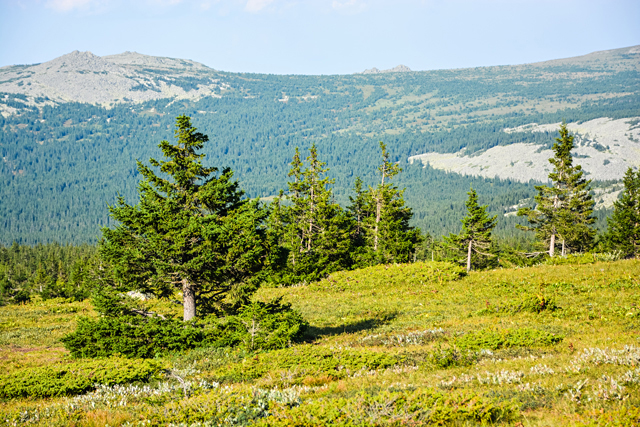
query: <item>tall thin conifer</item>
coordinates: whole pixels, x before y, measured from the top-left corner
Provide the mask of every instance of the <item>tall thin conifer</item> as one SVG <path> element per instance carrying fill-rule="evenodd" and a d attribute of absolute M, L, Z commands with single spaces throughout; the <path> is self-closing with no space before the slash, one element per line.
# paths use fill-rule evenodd
<path fill-rule="evenodd" d="M 579 251 L 588 250 L 592 245 L 595 235 L 595 231 L 592 226 L 596 219 L 592 216 L 594 203 L 589 186 L 591 181 L 584 178 L 584 173 L 580 165 L 574 166 L 571 151 L 574 147 L 574 136 L 569 133 L 566 123 L 562 123 L 559 130 L 560 137 L 556 138 L 553 146 L 554 156 L 548 160 L 554 167 L 549 176 L 552 186 L 535 186 L 538 193 L 535 197 L 536 205 L 535 209 L 527 208 L 520 208 L 517 216 L 526 216 L 531 226 L 516 225 L 521 229 L 535 232 L 539 241 L 547 245 L 549 255 L 554 256 L 558 240 L 561 245 L 563 256 L 570 251 Z"/>
<path fill-rule="evenodd" d="M 476 259 L 481 258 L 496 257 L 489 251 L 492 243 L 491 237 L 492 231 L 495 228 L 497 216 L 489 217 L 486 211 L 487 207 L 478 205 L 478 196 L 475 190 L 471 189 L 468 193 L 469 197 L 465 205 L 467 209 L 467 215 L 461 220 L 462 224 L 462 231 L 458 234 L 445 237 L 445 242 L 451 247 L 456 250 L 466 254 L 466 267 L 468 273 L 472 268 L 472 258 L 474 254 Z"/>

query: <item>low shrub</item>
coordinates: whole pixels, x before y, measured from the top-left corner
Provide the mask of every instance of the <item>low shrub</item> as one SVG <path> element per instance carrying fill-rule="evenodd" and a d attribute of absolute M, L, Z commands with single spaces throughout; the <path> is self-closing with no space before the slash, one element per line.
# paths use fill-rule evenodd
<path fill-rule="evenodd" d="M 146 381 L 165 367 L 161 362 L 148 360 L 137 360 L 118 358 L 111 358 L 35 368 L 22 369 L 9 375 L 0 376 L 0 397 L 5 398 L 28 397 L 51 397 L 76 395 L 94 389 L 96 384 L 109 385 L 124 384 L 139 381 Z"/>
<path fill-rule="evenodd" d="M 511 420 L 518 412 L 510 402 L 498 403 L 494 400 L 485 398 L 472 393 L 448 394 L 428 389 L 418 389 L 420 390 L 384 391 L 376 395 L 362 392 L 350 398 L 320 399 L 308 400 L 297 406 L 286 406 L 275 402 L 269 406 L 270 416 L 260 419 L 256 425 L 261 426 L 357 426 L 404 425 L 448 425 L 453 423 L 469 421 L 476 423 L 492 423 Z"/>
<path fill-rule="evenodd" d="M 516 311 L 524 311 L 534 313 L 540 313 L 543 311 L 548 311 L 552 312 L 557 310 L 559 308 L 555 302 L 555 298 L 547 296 L 540 294 L 533 294 L 535 295 L 530 295 L 524 298 L 520 305 L 517 306 L 513 309 Z"/>
<path fill-rule="evenodd" d="M 571 254 L 564 256 L 547 257 L 542 264 L 551 265 L 575 265 L 592 264 L 599 261 L 608 262 L 616 261 L 622 258 L 622 253 L 618 251 L 607 253 L 585 253 Z"/>
<path fill-rule="evenodd" d="M 127 357 L 138 358 L 150 358 L 164 352 L 186 350 L 206 344 L 207 335 L 204 324 L 194 322 L 186 324 L 176 320 L 166 320 L 158 318 L 141 318 L 129 316 L 127 317 L 103 318 L 95 319 L 84 317 L 78 319 L 76 331 L 60 339 L 72 356 L 77 358 L 90 357 L 108 357 L 115 354 L 121 354 Z"/>
<path fill-rule="evenodd" d="M 300 401 L 299 395 L 296 390 L 265 390 L 257 389 L 249 390 L 245 389 L 228 390 L 212 389 L 214 390 L 185 399 L 175 400 L 167 402 L 162 406 L 148 406 L 136 413 L 136 418 L 143 421 L 136 425 L 172 426 L 179 427 L 252 426 L 261 419 L 269 416 L 272 408 L 285 409 L 298 405 Z"/>
<path fill-rule="evenodd" d="M 575 425 L 582 427 L 631 427 L 640 425 L 640 407 L 632 406 L 606 411 L 594 410 L 587 413 L 580 417 L 581 421 Z"/>
<path fill-rule="evenodd" d="M 531 386 L 527 383 L 518 390 L 501 389 L 499 390 L 491 390 L 485 393 L 483 396 L 491 398 L 500 403 L 505 402 L 519 403 L 519 410 L 526 411 L 535 410 L 541 408 L 550 408 L 553 406 L 555 398 L 555 393 L 539 386 Z"/>
<path fill-rule="evenodd" d="M 246 358 L 241 362 L 225 367 L 217 372 L 217 379 L 223 381 L 238 381 L 256 379 L 264 376 L 269 373 L 277 374 L 287 370 L 293 384 L 302 384 L 303 379 L 310 376 L 315 377 L 323 376 L 329 379 L 337 379 L 342 378 L 361 370 L 372 370 L 390 367 L 397 364 L 399 360 L 387 354 L 364 350 L 346 349 L 339 350 L 311 345 L 303 345 L 283 350 L 278 350 Z"/>
<path fill-rule="evenodd" d="M 76 331 L 66 336 L 61 340 L 74 357 L 108 357 L 114 354 L 120 354 L 128 357 L 149 358 L 162 354 L 210 346 L 217 347 L 238 346 L 250 350 L 283 348 L 303 337 L 307 324 L 299 313 L 291 309 L 289 305 L 276 300 L 270 303 L 254 302 L 240 309 L 238 314 L 221 319 L 214 319 L 210 322 L 202 321 L 183 322 L 178 320 L 133 316 L 105 317 L 97 319 L 79 318 Z"/>
<path fill-rule="evenodd" d="M 495 329 L 485 329 L 468 333 L 456 339 L 455 343 L 460 349 L 467 350 L 479 350 L 483 349 L 496 350 L 503 348 L 524 347 L 537 347 L 554 345 L 562 341 L 563 337 L 539 330 L 526 328 L 512 330 L 508 329 L 499 330 Z"/>
<path fill-rule="evenodd" d="M 421 331 L 413 331 L 402 334 L 378 334 L 368 335 L 358 340 L 358 344 L 365 346 L 377 346 L 400 347 L 415 345 L 423 345 L 441 338 L 446 335 L 445 329 L 440 328 Z"/>
<path fill-rule="evenodd" d="M 475 315 L 489 315 L 498 313 L 513 314 L 521 312 L 537 313 L 538 314 L 544 311 L 553 312 L 560 309 L 556 302 L 554 297 L 541 294 L 532 294 L 525 297 L 517 303 L 508 303 L 504 305 L 488 306 L 475 312 Z"/>
<path fill-rule="evenodd" d="M 237 315 L 228 317 L 219 324 L 219 335 L 213 339 L 216 347 L 240 347 L 249 351 L 261 349 L 270 350 L 286 348 L 293 342 L 301 339 L 308 327 L 308 323 L 304 320 L 299 312 L 292 310 L 290 304 L 282 304 L 280 299 L 268 303 L 254 302 L 244 307 Z"/>
<path fill-rule="evenodd" d="M 470 366 L 477 362 L 478 358 L 478 353 L 469 350 L 463 351 L 453 348 L 442 348 L 438 347 L 437 350 L 432 353 L 429 358 L 430 363 L 437 368 L 442 369 L 463 366 Z"/>

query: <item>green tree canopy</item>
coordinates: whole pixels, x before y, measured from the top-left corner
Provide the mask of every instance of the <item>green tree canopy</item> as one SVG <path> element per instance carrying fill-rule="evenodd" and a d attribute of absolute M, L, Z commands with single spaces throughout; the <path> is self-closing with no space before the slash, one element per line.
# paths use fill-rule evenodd
<path fill-rule="evenodd" d="M 490 251 L 492 242 L 491 237 L 492 231 L 496 225 L 497 216 L 489 217 L 486 211 L 487 207 L 478 205 L 478 196 L 473 187 L 468 193 L 469 197 L 465 205 L 467 209 L 467 215 L 461 220 L 462 224 L 462 231 L 457 235 L 451 235 L 445 238 L 446 243 L 458 252 L 466 253 L 466 263 L 467 271 L 471 270 L 472 266 L 476 266 L 488 258 L 496 257 Z"/>
<path fill-rule="evenodd" d="M 347 209 L 356 225 L 354 234 L 356 243 L 360 246 L 358 251 L 359 264 L 372 264 L 394 262 L 410 262 L 420 238 L 420 231 L 408 224 L 413 215 L 411 208 L 405 205 L 404 196 L 404 190 L 400 190 L 391 180 L 402 171 L 398 164 L 391 162 L 385 143 L 379 142 L 382 154 L 382 163 L 378 168 L 380 180 L 377 186 L 369 188 L 366 192 L 362 190 L 362 183 L 359 177 L 356 180 L 354 189 L 356 194 L 356 198 L 350 197 L 351 204 Z"/>
<path fill-rule="evenodd" d="M 625 257 L 640 256 L 640 171 L 634 172 L 632 168 L 628 168 L 623 179 L 624 187 L 620 198 L 614 204 L 614 210 L 611 217 L 607 218 L 608 228 L 605 238 L 608 247 L 612 249 L 621 251 Z"/>
<path fill-rule="evenodd" d="M 351 242 L 350 238 L 351 222 L 349 218 L 334 200 L 331 187 L 333 180 L 325 176 L 328 170 L 325 163 L 319 160 L 316 148 L 314 144 L 309 150 L 306 168 L 301 159 L 298 148 L 296 148 L 289 174 L 291 180 L 288 184 L 289 190 L 285 200 L 284 192 L 273 202 L 270 223 L 275 232 L 279 235 L 281 244 L 288 252 L 287 272 L 291 275 L 284 281 L 316 280 L 331 272 L 349 268 L 351 264 L 350 258 Z"/>
<path fill-rule="evenodd" d="M 139 204 L 129 206 L 121 196 L 115 205 L 109 207 L 110 214 L 119 224 L 114 229 L 104 228 L 99 250 L 102 257 L 112 266 L 116 278 L 126 286 L 163 297 L 171 297 L 178 291 L 182 292 L 185 321 L 192 319 L 198 313 L 203 314 L 236 308 L 247 299 L 257 287 L 259 272 L 270 263 L 266 241 L 266 231 L 263 225 L 266 213 L 259 206 L 257 201 L 248 201 L 244 196 L 228 167 L 219 172 L 218 168 L 202 166 L 204 155 L 197 152 L 209 138 L 192 127 L 190 117 L 180 116 L 177 120 L 175 133 L 177 144 L 162 141 L 159 145 L 166 160 L 149 159 L 151 164 L 169 177 L 161 177 L 150 167 L 138 162 L 138 169 L 144 178 L 139 185 Z"/>
<path fill-rule="evenodd" d="M 571 151 L 574 147 L 574 137 L 569 132 L 565 122 L 559 128 L 560 137 L 556 138 L 553 146 L 554 156 L 548 160 L 554 167 L 548 178 L 552 181 L 552 186 L 535 186 L 538 193 L 535 197 L 536 205 L 535 209 L 527 208 L 520 208 L 517 216 L 526 216 L 531 226 L 516 226 L 524 230 L 535 232 L 539 241 L 548 245 L 548 252 L 550 256 L 554 256 L 557 238 L 561 242 L 563 256 L 569 251 L 582 251 L 587 250 L 592 246 L 596 231 L 591 227 L 596 219 L 592 216 L 594 203 L 589 186 L 591 181 L 584 178 L 584 173 L 580 165 L 574 166 Z"/>

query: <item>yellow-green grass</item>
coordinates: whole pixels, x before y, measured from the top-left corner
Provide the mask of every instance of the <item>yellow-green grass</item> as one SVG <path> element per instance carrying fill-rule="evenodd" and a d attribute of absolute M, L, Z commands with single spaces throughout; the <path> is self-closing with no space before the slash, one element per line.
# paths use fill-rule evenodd
<path fill-rule="evenodd" d="M 256 297 L 263 300 L 282 297 L 310 321 L 307 342 L 271 353 L 247 354 L 231 349 L 201 349 L 164 358 L 176 375 L 153 381 L 150 388 L 175 387 L 159 397 L 139 396 L 120 391 L 124 405 L 95 394 L 80 398 L 17 399 L 0 402 L 0 424 L 8 420 L 18 425 L 135 425 L 143 419 L 156 426 L 219 419 L 230 421 L 252 418 L 236 409 L 270 408 L 245 425 L 323 425 L 316 420 L 328 419 L 327 411 L 350 411 L 355 425 L 419 425 L 440 420 L 395 407 L 405 401 L 426 402 L 424 396 L 437 396 L 457 407 L 470 400 L 482 410 L 505 412 L 493 422 L 505 425 L 546 426 L 581 425 L 636 425 L 640 420 L 640 277 L 640 260 L 628 260 L 580 265 L 541 266 L 518 269 L 501 269 L 460 275 L 461 270 L 442 263 L 420 263 L 371 267 L 357 271 L 336 273 L 319 282 L 291 288 L 262 288 Z M 67 363 L 68 357 L 58 341 L 65 331 L 71 330 L 78 314 L 94 315 L 88 303 L 39 302 L 25 305 L 0 307 L 1 328 L 0 364 L 4 372 L 54 363 Z M 466 354 L 459 344 L 473 334 L 503 334 L 507 331 L 533 331 L 562 339 L 558 343 L 471 350 L 473 360 L 440 368 L 434 354 Z M 476 425 L 481 419 L 466 415 L 442 421 L 460 425 Z M 538 311 L 527 309 L 526 301 L 553 301 Z M 174 376 L 191 382 L 187 391 Z"/>

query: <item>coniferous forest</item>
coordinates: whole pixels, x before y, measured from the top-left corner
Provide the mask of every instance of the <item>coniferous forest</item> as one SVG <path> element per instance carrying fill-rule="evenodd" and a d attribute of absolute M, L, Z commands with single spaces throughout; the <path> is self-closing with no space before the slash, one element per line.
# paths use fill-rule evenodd
<path fill-rule="evenodd" d="M 390 159 L 404 169 L 397 182 L 414 212 L 412 225 L 437 236 L 459 231 L 459 219 L 470 185 L 477 190 L 493 214 L 505 214 L 505 209 L 535 195 L 533 186 L 521 182 L 460 176 L 406 161 L 409 156 L 432 151 L 477 153 L 495 146 L 524 142 L 552 146 L 554 132 L 503 132 L 505 128 L 535 123 L 575 122 L 607 117 L 614 119 L 637 117 L 639 105 L 638 75 L 632 59 L 617 58 L 630 63 L 622 67 L 618 62 L 592 62 L 544 66 L 540 65 L 368 75 L 320 76 L 290 76 L 237 74 L 211 71 L 211 76 L 222 80 L 230 87 L 224 93 L 195 100 L 163 99 L 134 104 L 121 103 L 105 106 L 69 102 L 32 105 L 23 94 L 0 94 L 0 102 L 18 113 L 0 117 L 1 180 L 0 191 L 0 242 L 7 246 L 13 243 L 96 243 L 101 226 L 111 224 L 104 207 L 115 202 L 118 193 L 128 200 L 135 198 L 137 182 L 141 179 L 134 162 L 154 156 L 158 141 L 172 138 L 174 117 L 188 114 L 198 129 L 210 137 L 204 148 L 210 166 L 231 167 L 249 197 L 274 197 L 286 187 L 289 165 L 295 146 L 305 153 L 314 143 L 334 182 L 334 198 L 343 207 L 347 205 L 355 176 L 360 176 L 365 187 L 375 184 L 380 140 L 386 144 Z M 496 225 L 496 236 L 524 239 L 514 229 L 515 218 L 506 217 Z M 599 228 L 604 229 L 607 212 L 598 211 Z"/>

